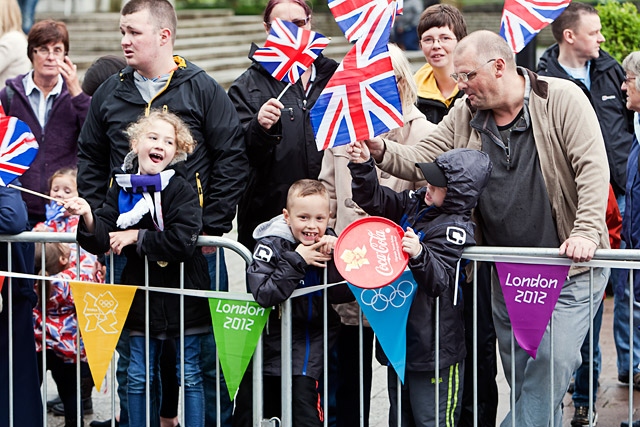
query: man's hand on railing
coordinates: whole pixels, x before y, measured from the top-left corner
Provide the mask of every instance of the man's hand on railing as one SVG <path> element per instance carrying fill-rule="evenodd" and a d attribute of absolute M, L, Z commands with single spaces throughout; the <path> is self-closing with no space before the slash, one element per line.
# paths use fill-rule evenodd
<path fill-rule="evenodd" d="M 573 236 L 564 241 L 559 249 L 559 255 L 565 255 L 570 258 L 575 262 L 588 262 L 593 258 L 597 245 L 589 239 L 579 236 Z"/>

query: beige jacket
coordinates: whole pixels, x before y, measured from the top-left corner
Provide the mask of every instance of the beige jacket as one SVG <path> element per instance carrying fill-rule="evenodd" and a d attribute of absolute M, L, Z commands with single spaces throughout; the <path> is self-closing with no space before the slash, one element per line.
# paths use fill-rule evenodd
<path fill-rule="evenodd" d="M 325 151 L 320 174 L 318 179 L 324 184 L 328 191 L 330 198 L 330 218 L 329 225 L 339 234 L 352 222 L 368 215 L 352 200 L 350 169 L 348 169 L 349 157 L 346 152 L 346 146 L 339 146 Z M 382 136 L 405 145 L 414 145 L 435 129 L 435 125 L 427 121 L 423 114 L 413 105 L 411 109 L 404 116 L 404 126 L 393 130 Z M 378 176 L 380 183 L 398 192 L 408 189 L 415 189 L 425 185 L 425 181 L 417 182 L 408 181 L 397 178 L 384 171 L 378 170 Z M 358 304 L 354 302 L 335 306 L 344 324 L 353 325 L 358 325 Z M 364 325 L 369 326 L 365 318 Z"/>
<path fill-rule="evenodd" d="M 27 55 L 27 39 L 25 35 L 22 31 L 10 31 L 0 36 L 0 89 L 4 88 L 6 80 L 28 72 L 31 68 L 31 63 Z"/>
<path fill-rule="evenodd" d="M 581 236 L 593 241 L 600 248 L 609 248 L 605 217 L 608 194 L 609 172 L 604 143 L 597 117 L 588 100 L 579 88 L 570 81 L 548 77 L 540 77 L 528 70 L 532 88 L 529 105 L 535 142 L 559 238 L 561 242 L 572 236 Z M 386 151 L 380 168 L 402 178 L 410 180 L 421 179 L 413 163 L 431 161 L 444 151 L 461 147 L 481 149 L 481 134 L 470 127 L 469 123 L 475 113 L 466 100 L 466 95 L 458 101 L 435 130 L 417 144 L 410 147 L 386 141 Z M 570 275 L 586 270 L 572 267 Z"/>

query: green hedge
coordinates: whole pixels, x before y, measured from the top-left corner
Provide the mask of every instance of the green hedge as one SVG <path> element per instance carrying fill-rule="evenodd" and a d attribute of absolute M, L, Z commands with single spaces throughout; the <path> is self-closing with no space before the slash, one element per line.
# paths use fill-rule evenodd
<path fill-rule="evenodd" d="M 631 52 L 636 50 L 640 50 L 640 15 L 635 4 L 628 2 L 622 3 L 614 0 L 610 0 L 596 5 L 601 20 L 602 28 L 602 33 L 606 40 L 601 47 L 620 62 Z"/>

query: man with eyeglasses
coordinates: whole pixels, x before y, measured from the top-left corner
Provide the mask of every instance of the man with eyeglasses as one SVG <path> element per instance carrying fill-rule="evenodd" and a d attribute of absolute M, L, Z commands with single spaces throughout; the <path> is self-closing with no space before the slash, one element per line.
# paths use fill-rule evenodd
<path fill-rule="evenodd" d="M 565 80 L 540 76 L 516 65 L 513 53 L 503 38 L 489 31 L 476 31 L 460 41 L 454 52 L 454 79 L 465 94 L 433 132 L 414 146 L 402 146 L 391 141 L 377 139 L 366 141 L 371 153 L 382 169 L 404 179 L 420 179 L 415 172 L 415 162 L 428 162 L 449 149 L 464 147 L 479 149 L 489 154 L 494 166 L 490 182 L 480 198 L 476 213 L 483 244 L 491 246 L 559 248 L 558 254 L 577 262 L 589 262 L 597 248 L 610 248 L 604 220 L 607 202 L 609 172 L 607 163 L 602 161 L 606 153 L 596 114 L 582 91 L 574 84 Z M 553 337 L 546 330 L 535 359 L 514 343 L 515 383 L 511 384 L 511 324 L 496 271 L 492 271 L 492 308 L 501 357 L 507 380 L 515 394 L 515 403 L 500 426 L 562 426 L 562 400 L 573 372 L 579 364 L 579 350 L 589 327 L 589 271 L 583 267 L 572 266 L 553 313 Z M 595 313 L 600 305 L 609 273 L 608 269 L 596 268 L 593 272 L 593 308 Z M 551 338 L 555 352 L 551 356 Z"/>
<path fill-rule="evenodd" d="M 598 12 L 593 6 L 585 3 L 572 2 L 551 25 L 553 35 L 557 43 L 548 48 L 539 60 L 538 71 L 540 75 L 557 77 L 570 80 L 583 90 L 596 111 L 605 143 L 610 171 L 610 180 L 622 215 L 625 209 L 624 202 L 627 158 L 630 152 L 633 136 L 633 113 L 626 108 L 626 97 L 620 88 L 626 75 L 620 64 L 599 46 L 606 41 L 601 32 L 601 24 Z M 611 275 L 614 291 L 614 338 L 618 355 L 618 379 L 624 383 L 633 382 L 636 388 L 640 388 L 640 330 L 634 327 L 634 344 L 637 348 L 629 353 L 629 311 L 628 270 L 613 269 Z M 582 347 L 582 363 L 576 372 L 573 399 L 575 411 L 571 426 L 589 425 L 589 341 L 587 337 Z M 600 369 L 599 335 L 603 309 L 602 305 L 595 317 L 593 333 L 594 339 L 593 400 L 595 405 Z M 635 370 L 629 375 L 629 357 L 634 359 Z M 640 304 L 636 304 L 634 316 L 640 322 Z M 594 407 L 592 418 L 597 421 L 597 414 Z"/>

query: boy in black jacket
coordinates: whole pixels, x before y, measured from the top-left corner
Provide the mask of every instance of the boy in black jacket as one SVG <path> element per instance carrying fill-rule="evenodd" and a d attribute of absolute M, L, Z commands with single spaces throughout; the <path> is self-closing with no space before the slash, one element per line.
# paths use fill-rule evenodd
<path fill-rule="evenodd" d="M 304 179 L 295 182 L 289 189 L 286 206 L 282 214 L 258 226 L 252 235 L 257 242 L 252 262 L 247 271 L 247 283 L 256 301 L 264 307 L 276 306 L 288 299 L 296 289 L 322 284 L 325 269 L 329 268 L 329 283 L 340 281 L 332 261 L 332 253 L 337 239 L 333 230 L 327 228 L 329 217 L 329 196 L 323 184 L 316 180 Z M 317 385 L 323 371 L 323 298 L 320 290 L 291 300 L 292 314 L 292 360 L 293 366 L 292 393 L 293 425 L 297 427 L 306 426 L 322 426 L 323 416 Z M 281 347 L 281 312 L 278 307 L 271 312 L 263 337 L 264 418 L 280 417 Z M 234 413 L 234 426 L 252 426 L 251 411 L 251 374 L 249 370 L 244 376 L 236 401 L 236 409 Z M 327 307 L 328 315 L 328 339 L 330 348 L 337 336 L 340 320 L 330 303 Z M 354 300 L 344 284 L 328 288 L 330 302 L 345 302 L 344 298 Z"/>
<path fill-rule="evenodd" d="M 470 217 L 480 194 L 488 182 L 492 165 L 487 154 L 477 150 L 457 149 L 442 154 L 432 163 L 417 163 L 427 182 L 427 186 L 419 190 L 398 193 L 378 183 L 374 162 L 365 144 L 354 143 L 347 149 L 351 158 L 352 189 L 354 201 L 369 214 L 386 217 L 400 224 L 406 230 L 402 241 L 403 249 L 410 256 L 409 265 L 418 286 L 409 314 L 406 330 L 407 343 L 405 380 L 402 389 L 402 425 L 423 426 L 456 425 L 459 420 L 465 355 L 463 310 L 462 303 L 456 296 L 458 289 L 455 281 L 457 264 L 465 247 L 474 244 L 474 225 Z M 390 402 L 389 426 L 397 426 L 397 376 L 392 368 L 388 368 L 388 382 Z M 439 383 L 439 415 L 435 418 L 435 382 Z M 436 304 L 439 304 L 440 331 L 435 330 Z M 438 370 L 436 374 L 436 334 L 439 335 Z M 380 357 L 383 364 L 388 364 L 385 357 Z"/>

